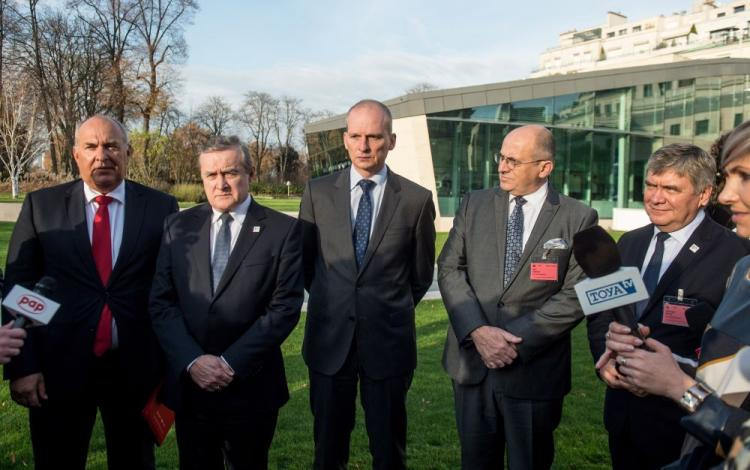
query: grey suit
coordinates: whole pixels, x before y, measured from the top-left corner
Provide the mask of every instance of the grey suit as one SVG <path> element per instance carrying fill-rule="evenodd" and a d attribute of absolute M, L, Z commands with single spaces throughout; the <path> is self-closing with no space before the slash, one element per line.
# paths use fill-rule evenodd
<path fill-rule="evenodd" d="M 361 380 L 362 398 L 375 468 L 402 468 L 405 460 L 406 427 L 405 398 L 416 363 L 415 307 L 431 284 L 434 264 L 435 214 L 431 192 L 389 170 L 380 210 L 372 230 L 364 260 L 358 270 L 354 254 L 350 208 L 350 169 L 340 172 L 310 181 L 304 192 L 300 212 L 303 227 L 305 282 L 309 297 L 303 355 L 310 372 L 312 409 L 315 416 L 316 468 L 345 468 L 348 457 L 349 435 L 353 427 L 357 377 Z"/>
<path fill-rule="evenodd" d="M 466 194 L 454 220 L 454 226 L 438 261 L 440 288 L 450 321 L 443 360 L 444 367 L 455 383 L 457 422 L 462 443 L 462 460 L 464 468 L 497 468 L 503 465 L 503 441 L 508 440 L 510 468 L 547 468 L 551 463 L 553 455 L 552 433 L 559 422 L 563 397 L 570 389 L 570 331 L 583 317 L 572 286 L 582 278 L 582 271 L 569 250 L 551 250 L 546 259 L 558 264 L 557 281 L 538 281 L 530 279 L 531 264 L 541 260 L 544 254 L 543 245 L 548 239 L 561 238 L 572 244 L 573 234 L 597 223 L 597 212 L 576 201 L 550 189 L 523 251 L 516 273 L 504 290 L 502 275 L 504 270 L 506 230 L 508 218 L 509 194 L 498 188 L 478 191 Z M 499 327 L 523 339 L 517 346 L 518 356 L 510 366 L 489 371 L 471 342 L 470 332 L 483 325 Z"/>

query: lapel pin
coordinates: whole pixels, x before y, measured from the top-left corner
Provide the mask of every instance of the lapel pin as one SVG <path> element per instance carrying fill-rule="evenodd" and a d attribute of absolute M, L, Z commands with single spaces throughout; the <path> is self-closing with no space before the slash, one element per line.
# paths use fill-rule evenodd
<path fill-rule="evenodd" d="M 253 226 L 253 233 L 259 233 L 261 228 L 260 226 Z"/>
<path fill-rule="evenodd" d="M 690 249 L 691 252 L 696 253 L 700 248 L 696 244 L 692 244 L 689 249 Z"/>

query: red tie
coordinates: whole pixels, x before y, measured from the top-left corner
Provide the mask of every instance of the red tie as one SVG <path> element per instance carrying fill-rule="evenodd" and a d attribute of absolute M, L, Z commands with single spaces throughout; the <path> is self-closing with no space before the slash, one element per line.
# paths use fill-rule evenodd
<path fill-rule="evenodd" d="M 107 285 L 112 269 L 112 256 L 110 223 L 108 205 L 112 201 L 111 197 L 100 195 L 94 199 L 99 206 L 93 221 L 92 252 L 99 276 L 103 285 Z M 112 346 L 112 315 L 109 307 L 105 302 L 100 318 L 94 343 L 93 352 L 98 357 L 104 354 Z"/>

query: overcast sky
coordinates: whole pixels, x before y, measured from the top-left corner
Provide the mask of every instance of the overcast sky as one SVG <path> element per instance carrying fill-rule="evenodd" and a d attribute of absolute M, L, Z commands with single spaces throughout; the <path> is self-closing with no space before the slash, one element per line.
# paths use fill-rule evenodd
<path fill-rule="evenodd" d="M 183 108 L 188 113 L 208 96 L 220 95 L 237 104 L 248 90 L 264 91 L 276 95 L 288 94 L 303 99 L 305 106 L 315 110 L 327 109 L 339 114 L 359 99 L 367 97 L 384 100 L 402 95 L 406 89 L 420 82 L 428 82 L 444 88 L 474 85 L 526 78 L 537 65 L 539 53 L 557 44 L 559 33 L 573 29 L 581 30 L 603 24 L 608 10 L 617 11 L 634 20 L 691 9 L 692 0 L 635 0 L 603 1 L 599 0 L 539 1 L 478 0 L 464 3 L 453 0 L 381 0 L 369 2 L 330 0 L 222 1 L 201 1 L 201 9 L 185 32 L 190 56 L 182 69 L 183 89 L 180 94 Z"/>

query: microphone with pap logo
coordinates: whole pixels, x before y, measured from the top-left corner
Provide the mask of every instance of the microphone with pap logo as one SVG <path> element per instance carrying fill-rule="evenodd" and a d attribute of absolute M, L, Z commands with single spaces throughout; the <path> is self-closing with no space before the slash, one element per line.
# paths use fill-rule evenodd
<path fill-rule="evenodd" d="M 56 280 L 50 276 L 44 276 L 35 284 L 33 291 L 18 285 L 14 286 L 5 298 L 3 299 L 2 304 L 15 318 L 12 328 L 24 328 L 32 324 L 32 326 L 48 324 L 61 305 L 51 299 L 57 286 Z"/>

